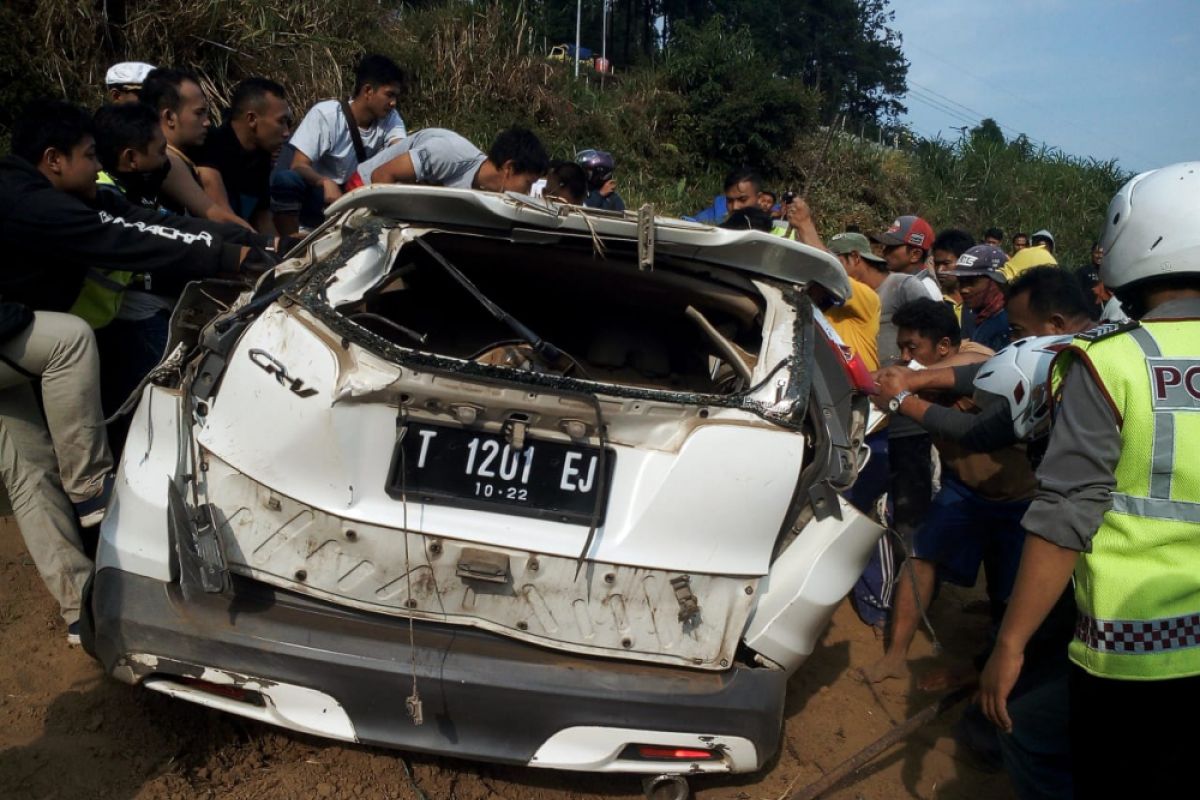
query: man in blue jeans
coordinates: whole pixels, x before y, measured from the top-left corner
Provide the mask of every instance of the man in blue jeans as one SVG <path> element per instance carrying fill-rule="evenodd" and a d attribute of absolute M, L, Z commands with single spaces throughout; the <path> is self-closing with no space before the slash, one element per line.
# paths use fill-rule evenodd
<path fill-rule="evenodd" d="M 1073 797 L 1070 743 L 1067 731 L 1069 675 L 1066 647 L 1073 634 L 1075 618 L 1073 595 L 1067 590 L 1026 647 L 1024 669 L 1009 699 L 1009 713 L 1017 723 L 1010 734 L 998 735 L 974 705 L 967 709 L 956 734 L 977 753 L 994 758 L 999 755 L 1012 781 L 1015 795 L 1023 800 Z M 1019 441 L 1013 425 L 1013 411 L 1006 401 L 994 406 L 989 396 L 978 393 L 973 384 L 977 373 L 989 368 L 987 363 L 920 371 L 890 369 L 877 374 L 881 396 L 890 400 L 902 391 L 942 390 L 958 397 L 977 395 L 985 408 L 983 414 L 969 415 L 944 406 L 904 402 L 904 411 L 941 439 L 951 438 L 976 451 L 998 450 Z M 1094 312 L 1072 275 L 1056 267 L 1041 267 L 1024 272 L 1009 288 L 1006 308 L 1014 337 L 1059 335 L 1083 331 L 1093 326 L 1090 316 Z M 1037 448 L 1031 444 L 1027 457 Z"/>
<path fill-rule="evenodd" d="M 938 578 L 966 586 L 973 586 L 981 564 L 985 567 L 989 595 L 997 620 L 1011 591 L 1024 539 L 1020 521 L 1037 485 L 1022 447 L 1012 446 L 986 453 L 970 452 L 954 441 L 933 437 L 942 461 L 942 486 L 922 524 L 912 537 L 911 550 L 898 578 L 892 617 L 891 640 L 884 656 L 866 671 L 872 682 L 907 676 L 907 654 L 924 611 L 929 607 Z M 989 357 L 992 351 L 973 342 L 962 342 L 960 327 L 950 306 L 931 299 L 919 299 L 900 307 L 893 317 L 902 361 L 918 363 L 923 368 L 934 367 L 955 356 Z M 932 402 L 904 390 L 889 400 L 888 408 L 895 414 L 916 416 L 915 411 Z"/>

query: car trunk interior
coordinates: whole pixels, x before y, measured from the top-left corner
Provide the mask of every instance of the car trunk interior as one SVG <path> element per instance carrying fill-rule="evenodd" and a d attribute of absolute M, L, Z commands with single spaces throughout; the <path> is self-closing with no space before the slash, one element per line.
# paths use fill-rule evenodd
<path fill-rule="evenodd" d="M 733 393 L 745 389 L 761 347 L 765 300 L 750 281 L 730 270 L 659 256 L 653 270 L 639 270 L 635 242 L 608 242 L 605 255 L 596 254 L 591 237 L 561 236 L 551 244 L 462 234 L 428 233 L 421 240 L 459 270 L 489 300 L 568 356 L 554 361 L 534 354 L 512 327 L 499 320 L 419 243 L 409 243 L 400 251 L 387 279 L 361 301 L 338 308 L 339 313 L 397 344 L 441 355 L 616 384 L 702 393 Z M 418 345 L 413 333 L 426 337 Z"/>

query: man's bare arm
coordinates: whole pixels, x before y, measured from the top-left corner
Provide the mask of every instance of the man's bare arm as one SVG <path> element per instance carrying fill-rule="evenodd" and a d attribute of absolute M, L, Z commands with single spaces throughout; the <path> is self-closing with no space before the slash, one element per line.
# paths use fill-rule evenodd
<path fill-rule="evenodd" d="M 904 366 L 890 366 L 875 372 L 875 378 L 883 394 L 889 399 L 904 389 L 911 392 L 932 391 L 947 391 L 955 388 L 955 378 L 953 368 L 939 366 L 933 369 L 914 370 Z"/>
<path fill-rule="evenodd" d="M 231 213 L 236 213 L 228 201 L 228 196 L 221 173 L 214 168 L 203 166 L 197 166 L 197 170 L 204 193 L 217 205 L 227 210 Z"/>
<path fill-rule="evenodd" d="M 371 184 L 402 183 L 415 183 L 417 179 L 410 153 L 404 153 L 375 169 L 371 176 Z"/>
<path fill-rule="evenodd" d="M 176 154 L 168 152 L 171 168 L 162 185 L 162 192 L 188 211 L 193 216 L 217 222 L 233 223 L 248 229 L 253 230 L 249 223 L 239 217 L 230 210 L 217 205 L 213 201 L 190 175 L 186 164 Z"/>
<path fill-rule="evenodd" d="M 1079 553 L 1031 534 L 1026 538 L 1014 587 L 998 636 L 996 645 L 981 676 L 980 689 L 980 705 L 985 715 L 1004 731 L 1012 731 L 1012 723 L 1007 711 L 1007 700 L 1020 673 L 1025 649 L 1030 639 L 1052 610 L 1070 581 Z"/>
<path fill-rule="evenodd" d="M 810 208 L 802 197 L 796 197 L 786 207 L 786 217 L 795 239 L 800 242 L 821 250 L 827 250 L 815 227 Z"/>
<path fill-rule="evenodd" d="M 322 188 L 325 203 L 330 204 L 342 196 L 343 192 L 337 182 L 323 176 L 316 172 L 309 157 L 301 151 L 293 148 L 293 158 L 291 164 L 291 169 L 301 176 L 304 181 L 311 186 Z"/>

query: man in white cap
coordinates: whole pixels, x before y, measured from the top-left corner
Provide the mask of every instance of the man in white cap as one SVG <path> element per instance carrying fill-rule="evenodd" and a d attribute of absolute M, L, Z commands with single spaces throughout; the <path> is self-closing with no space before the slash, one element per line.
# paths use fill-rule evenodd
<path fill-rule="evenodd" d="M 107 72 L 105 77 L 106 93 L 109 102 L 116 104 L 139 101 L 141 87 L 147 75 L 156 68 L 152 65 L 142 62 L 123 62 L 112 65 Z"/>
<path fill-rule="evenodd" d="M 1053 254 L 1055 249 L 1055 241 L 1054 237 L 1050 231 L 1046 229 L 1042 229 L 1032 234 L 1031 245 L 1035 247 L 1041 246 L 1045 248 L 1049 253 Z"/>

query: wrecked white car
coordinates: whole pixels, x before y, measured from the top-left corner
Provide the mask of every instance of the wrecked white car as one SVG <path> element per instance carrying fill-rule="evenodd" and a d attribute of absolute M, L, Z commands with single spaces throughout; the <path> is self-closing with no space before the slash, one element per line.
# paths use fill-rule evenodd
<path fill-rule="evenodd" d="M 809 655 L 882 531 L 839 497 L 857 473 L 867 406 L 862 379 L 809 298 L 809 285 L 845 298 L 849 281 L 830 254 L 764 234 L 563 207 L 527 198 L 439 188 L 382 186 L 356 191 L 331 206 L 326 223 L 251 292 L 214 282 L 190 286 L 173 319 L 172 351 L 137 407 L 100 545 L 83 624 L 85 645 L 114 677 L 173 696 L 303 732 L 343 740 L 540 767 L 664 775 L 755 771 L 777 751 L 787 679 Z"/>

